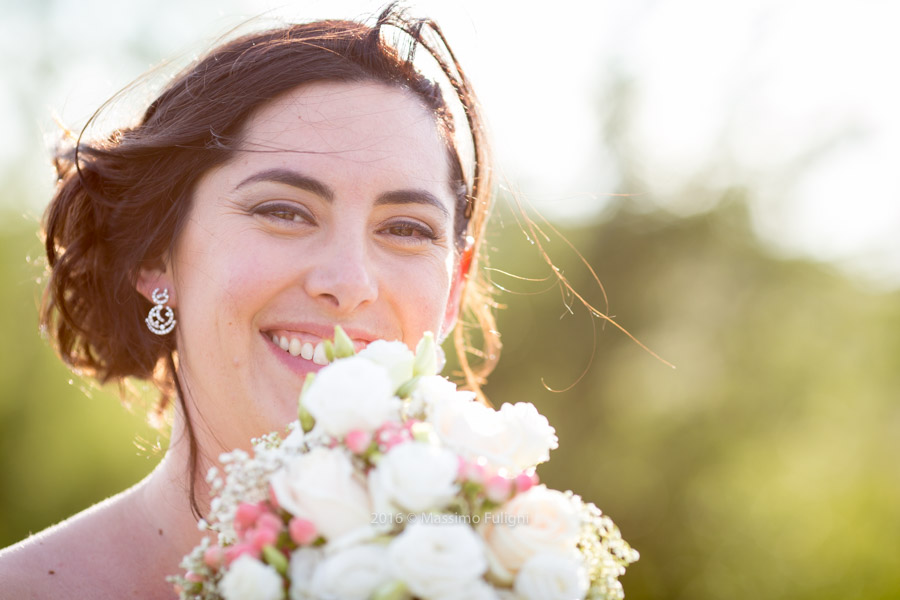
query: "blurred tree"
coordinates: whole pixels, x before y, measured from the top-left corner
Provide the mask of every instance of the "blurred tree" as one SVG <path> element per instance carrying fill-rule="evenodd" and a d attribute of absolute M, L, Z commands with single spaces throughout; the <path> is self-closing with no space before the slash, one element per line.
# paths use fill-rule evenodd
<path fill-rule="evenodd" d="M 636 337 L 679 368 L 672 370 L 564 294 L 562 300 L 548 269 L 536 273 L 537 253 L 514 226 L 505 230 L 494 265 L 498 270 L 544 281 L 530 283 L 495 272 L 498 284 L 511 289 L 499 320 L 506 344 L 500 366 L 490 380 L 487 393 L 494 402 L 533 400 L 559 431 L 561 445 L 541 472 L 549 486 L 578 491 L 609 513 L 643 556 L 624 579 L 628 598 L 888 598 L 900 588 L 900 559 L 891 549 L 900 526 L 900 475 L 896 468 L 900 407 L 896 404 L 898 341 L 890 324 L 900 319 L 897 294 L 877 294 L 819 264 L 774 257 L 752 237 L 741 190 L 725 192 L 716 210 L 688 218 L 635 211 L 623 202 L 603 225 L 563 231 L 596 270 L 611 296 L 610 313 Z M 576 289 L 603 310 L 602 296 L 590 275 L 555 234 L 544 242 Z M 549 392 L 541 383 L 571 390 L 561 393 Z"/>
<path fill-rule="evenodd" d="M 895 403 L 900 345 L 891 323 L 900 323 L 897 293 L 875 293 L 819 264 L 773 257 L 750 233 L 741 190 L 725 192 L 717 209 L 688 218 L 638 210 L 625 201 L 602 224 L 561 232 L 593 266 L 610 293 L 610 314 L 646 345 L 679 368 L 670 369 L 560 291 L 510 212 L 501 207 L 496 217 L 494 278 L 505 289 L 499 326 L 505 343 L 503 358 L 486 391 L 495 402 L 533 400 L 558 429 L 562 444 L 541 474 L 550 486 L 575 489 L 609 513 L 643 556 L 624 579 L 629 598 L 888 598 L 900 587 L 900 559 L 890 550 L 900 527 L 900 476 L 896 468 L 900 407 Z M 40 255 L 33 222 L 7 228 L 1 249 L 0 274 L 7 290 L 0 316 L 4 338 L 0 377 L 0 544 L 9 544 L 135 482 L 154 466 L 157 454 L 134 448 L 135 438 L 157 443 L 156 434 L 119 407 L 115 393 L 94 390 L 66 371 L 39 336 L 36 325 L 39 268 L 25 259 Z M 556 233 L 544 242 L 565 275 L 598 308 L 605 309 L 598 286 Z"/>
<path fill-rule="evenodd" d="M 157 432 L 146 425 L 139 409 L 133 414 L 120 408 L 117 390 L 101 390 L 68 371 L 39 334 L 37 314 L 42 276 L 41 244 L 35 235 L 37 224 L 7 214 L 0 251 L 0 279 L 6 292 L 0 300 L 0 330 L 3 334 L 0 368 L 0 533 L 0 547 L 6 546 L 65 518 L 131 485 L 152 469 L 161 455 L 152 448 L 160 443 Z"/>
<path fill-rule="evenodd" d="M 528 240 L 511 211 L 501 205 L 495 218 L 494 280 L 505 290 L 499 324 L 505 345 L 502 359 L 486 390 L 494 402 L 534 401 L 557 429 L 562 443 L 540 474 L 549 485 L 577 491 L 609 513 L 643 556 L 624 579 L 628 598 L 752 599 L 894 598 L 900 586 L 900 557 L 893 551 L 900 528 L 900 475 L 896 463 L 900 441 L 900 406 L 897 402 L 900 312 L 897 293 L 878 293 L 819 264 L 776 257 L 752 236 L 745 208 L 752 190 L 709 188 L 727 176 L 699 173 L 693 190 L 673 190 L 668 206 L 713 206 L 710 211 L 679 219 L 636 197 L 608 208 L 603 221 Z M 38 204 L 35 178 L 22 159 L 2 165 L 4 184 L 0 197 L 0 276 L 5 292 L 0 307 L 0 547 L 16 541 L 136 482 L 153 467 L 160 455 L 151 448 L 166 443 L 144 424 L 141 411 L 123 411 L 114 390 L 97 390 L 67 371 L 40 337 L 37 327 L 41 251 L 34 220 L 24 220 L 14 211 Z M 4 66 L 27 86 L 15 90 L 16 104 L 41 111 L 51 85 L 62 79 L 53 57 L 77 47 L 65 36 L 46 36 L 44 20 L 36 17 L 18 34 L 34 46 L 7 53 Z M 604 90 L 607 119 L 603 133 L 625 192 L 642 189 L 640 163 L 629 141 L 630 82 L 624 76 Z M 609 314 L 646 345 L 679 368 L 669 369 L 559 288 L 534 247 L 539 239 L 577 290 L 599 309 L 606 310 L 602 292 L 562 239 L 569 239 L 595 269 L 610 295 Z M 160 55 L 144 30 L 121 30 L 121 44 L 73 29 L 79 40 L 124 49 L 137 73 Z M 18 149 L 22 156 L 41 153 L 35 146 Z"/>

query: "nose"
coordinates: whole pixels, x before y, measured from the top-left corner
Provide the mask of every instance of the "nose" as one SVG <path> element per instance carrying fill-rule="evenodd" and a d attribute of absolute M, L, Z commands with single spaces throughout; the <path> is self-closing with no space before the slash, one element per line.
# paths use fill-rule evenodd
<path fill-rule="evenodd" d="M 375 301 L 378 295 L 378 287 L 377 278 L 365 242 L 352 236 L 332 236 L 319 250 L 315 255 L 302 260 L 310 260 L 304 283 L 306 293 L 328 309 L 344 315 Z"/>

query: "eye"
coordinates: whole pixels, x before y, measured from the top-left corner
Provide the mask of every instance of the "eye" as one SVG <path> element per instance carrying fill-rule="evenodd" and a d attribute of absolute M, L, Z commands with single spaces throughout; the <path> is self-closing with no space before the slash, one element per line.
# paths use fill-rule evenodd
<path fill-rule="evenodd" d="M 382 232 L 398 240 L 402 243 L 412 244 L 438 240 L 439 236 L 428 226 L 419 222 L 409 221 L 396 221 L 388 224 L 381 229 Z"/>
<path fill-rule="evenodd" d="M 278 224 L 307 223 L 314 223 L 315 220 L 311 213 L 304 207 L 299 204 L 279 202 L 281 203 L 264 204 L 253 209 L 253 214 L 274 222 Z"/>

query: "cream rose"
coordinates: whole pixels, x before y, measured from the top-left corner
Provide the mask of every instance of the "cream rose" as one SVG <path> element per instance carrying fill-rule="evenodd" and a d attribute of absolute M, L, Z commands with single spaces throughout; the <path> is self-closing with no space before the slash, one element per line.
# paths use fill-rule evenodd
<path fill-rule="evenodd" d="M 369 473 L 369 487 L 375 508 L 378 513 L 422 512 L 444 508 L 454 497 L 459 489 L 456 483 L 458 460 L 456 454 L 447 449 L 420 442 L 406 442 L 393 447 Z"/>
<path fill-rule="evenodd" d="M 278 504 L 293 515 L 311 521 L 319 532 L 329 539 L 333 539 L 364 526 L 368 526 L 371 520 L 371 505 L 365 484 L 355 472 L 350 458 L 343 450 L 318 447 L 307 453 L 291 458 L 270 480 Z"/>
<path fill-rule="evenodd" d="M 301 395 L 301 403 L 315 420 L 317 428 L 336 438 L 342 438 L 351 430 L 373 431 L 389 420 L 399 420 L 400 401 L 393 396 L 395 389 L 388 371 L 369 360 L 358 357 L 351 357 L 336 361 L 318 373 L 310 387 Z"/>
<path fill-rule="evenodd" d="M 481 540 L 467 524 L 437 524 L 415 523 L 410 525 L 390 543 L 387 554 L 393 575 L 406 584 L 413 595 L 423 598 L 436 599 L 460 594 L 486 571 L 487 565 Z"/>
<path fill-rule="evenodd" d="M 589 588 L 589 580 L 583 563 L 577 556 L 552 553 L 538 553 L 526 561 L 515 578 L 514 589 L 524 600 L 579 600 L 584 598 Z"/>
<path fill-rule="evenodd" d="M 232 563 L 220 582 L 219 587 L 224 600 L 281 600 L 283 596 L 282 580 L 275 569 L 248 555 L 243 555 Z"/>
<path fill-rule="evenodd" d="M 480 528 L 480 532 L 491 554 L 493 572 L 502 580 L 516 574 L 527 560 L 540 552 L 554 552 L 565 554 L 575 551 L 577 541 L 580 533 L 581 521 L 577 508 L 564 493 L 539 485 L 514 497 L 502 506 L 499 512 L 484 520 Z"/>
<path fill-rule="evenodd" d="M 356 355 L 382 367 L 388 372 L 392 385 L 391 393 L 413 377 L 413 371 L 415 360 L 415 355 L 403 342 L 395 341 L 375 340 Z"/>
<path fill-rule="evenodd" d="M 318 598 L 363 599 L 369 598 L 378 587 L 392 579 L 384 546 L 376 545 L 361 545 L 348 548 L 325 558 L 318 566 L 313 576 L 310 588 L 313 595 Z"/>

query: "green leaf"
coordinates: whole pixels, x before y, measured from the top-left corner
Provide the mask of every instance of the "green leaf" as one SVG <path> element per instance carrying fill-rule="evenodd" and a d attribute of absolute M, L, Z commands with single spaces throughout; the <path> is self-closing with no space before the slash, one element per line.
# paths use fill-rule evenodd
<path fill-rule="evenodd" d="M 262 554 L 264 561 L 274 568 L 279 574 L 284 575 L 287 573 L 288 565 L 288 560 L 278 549 L 271 545 L 265 545 L 262 550 Z"/>
<path fill-rule="evenodd" d="M 371 596 L 372 600 L 406 600 L 412 597 L 405 583 L 399 580 L 395 580 L 381 585 L 374 592 Z"/>
<path fill-rule="evenodd" d="M 433 375 L 437 374 L 437 360 L 434 337 L 431 332 L 425 332 L 422 338 L 417 345 L 413 370 L 414 376 Z"/>
<path fill-rule="evenodd" d="M 416 376 L 404 383 L 398 388 L 396 392 L 396 396 L 402 399 L 408 398 L 418 383 L 420 377 Z"/>
<path fill-rule="evenodd" d="M 345 358 L 355 355 L 355 350 L 351 339 L 340 326 L 335 326 L 335 335 L 333 353 L 336 358 Z"/>

